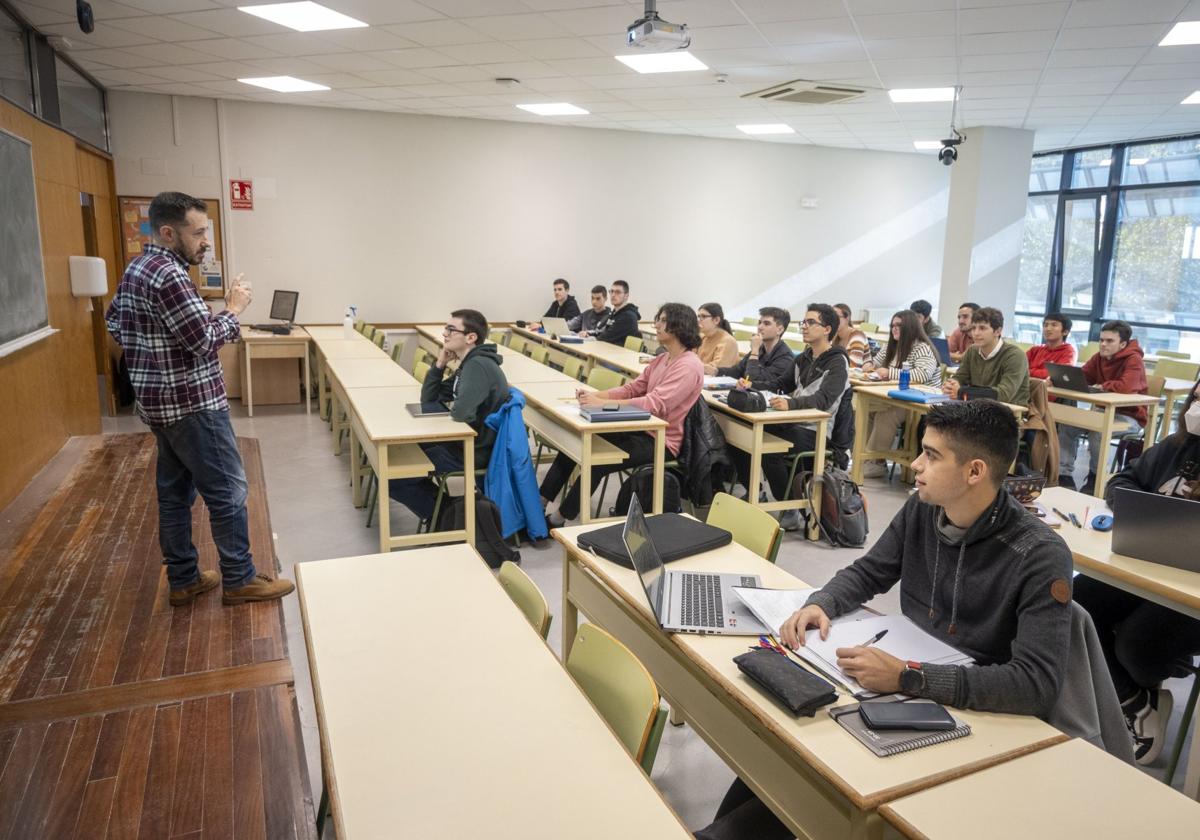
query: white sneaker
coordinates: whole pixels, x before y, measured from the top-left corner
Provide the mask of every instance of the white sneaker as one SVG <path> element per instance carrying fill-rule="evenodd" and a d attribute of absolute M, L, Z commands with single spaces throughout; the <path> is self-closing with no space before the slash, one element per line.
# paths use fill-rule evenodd
<path fill-rule="evenodd" d="M 1157 759 L 1165 746 L 1167 726 L 1170 718 L 1173 705 L 1173 697 L 1168 690 L 1159 688 L 1140 691 L 1137 696 L 1122 707 L 1126 720 L 1126 724 L 1130 731 L 1134 741 L 1135 762 L 1142 766 L 1151 764 Z"/>
<path fill-rule="evenodd" d="M 887 476 L 887 465 L 885 460 L 870 460 L 863 464 L 863 474 L 864 478 L 882 478 Z"/>
<path fill-rule="evenodd" d="M 795 531 L 800 529 L 803 523 L 800 510 L 796 509 L 782 511 L 779 519 L 780 527 L 785 531 Z"/>

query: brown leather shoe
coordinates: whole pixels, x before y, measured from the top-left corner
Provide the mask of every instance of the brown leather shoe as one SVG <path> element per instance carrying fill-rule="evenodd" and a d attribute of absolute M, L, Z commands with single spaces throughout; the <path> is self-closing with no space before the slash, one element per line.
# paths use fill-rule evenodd
<path fill-rule="evenodd" d="M 246 585 L 235 589 L 224 589 L 222 600 L 224 605 L 233 605 L 250 602 L 265 601 L 282 598 L 292 592 L 295 588 L 293 583 L 287 580 L 277 579 L 259 572 L 254 579 Z"/>
<path fill-rule="evenodd" d="M 215 588 L 220 582 L 220 574 L 215 571 L 201 571 L 196 582 L 187 587 L 169 591 L 169 602 L 171 606 L 182 606 L 190 603 L 201 594 Z"/>

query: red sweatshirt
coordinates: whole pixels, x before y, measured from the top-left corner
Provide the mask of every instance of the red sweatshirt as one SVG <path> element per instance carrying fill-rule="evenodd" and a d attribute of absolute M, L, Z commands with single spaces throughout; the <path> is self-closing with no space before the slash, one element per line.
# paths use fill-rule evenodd
<path fill-rule="evenodd" d="M 1045 366 L 1047 362 L 1052 363 L 1071 366 L 1076 365 L 1076 348 L 1069 343 L 1065 342 L 1056 348 L 1050 348 L 1045 345 L 1033 345 L 1026 352 L 1029 368 L 1029 375 L 1034 378 L 1045 379 L 1049 378 L 1048 372 Z"/>
<path fill-rule="evenodd" d="M 1110 359 L 1105 359 L 1098 353 L 1092 356 L 1082 368 L 1089 384 L 1101 386 L 1105 391 L 1129 394 L 1146 394 L 1148 388 L 1143 358 L 1143 352 L 1136 339 L 1131 339 L 1127 345 Z M 1134 408 L 1119 408 L 1116 412 L 1132 417 L 1142 426 L 1146 425 L 1148 414 L 1145 405 Z"/>

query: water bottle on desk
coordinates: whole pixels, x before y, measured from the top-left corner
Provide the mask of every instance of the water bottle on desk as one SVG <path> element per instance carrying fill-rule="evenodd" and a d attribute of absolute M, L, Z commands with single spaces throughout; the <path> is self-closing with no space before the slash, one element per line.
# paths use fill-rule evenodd
<path fill-rule="evenodd" d="M 348 305 L 343 321 L 344 337 L 347 341 L 354 337 L 355 330 L 354 326 L 355 314 L 355 307 Z"/>
<path fill-rule="evenodd" d="M 911 375 L 909 362 L 905 361 L 903 364 L 899 377 L 899 390 L 907 390 L 910 386 Z"/>

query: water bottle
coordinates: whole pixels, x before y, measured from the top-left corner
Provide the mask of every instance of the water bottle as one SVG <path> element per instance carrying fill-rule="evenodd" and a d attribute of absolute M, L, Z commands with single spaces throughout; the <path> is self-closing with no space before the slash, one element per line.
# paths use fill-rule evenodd
<path fill-rule="evenodd" d="M 344 338 L 348 340 L 352 339 L 355 333 L 354 322 L 354 314 L 353 316 L 354 307 L 351 306 L 346 309 L 343 321 Z"/>
<path fill-rule="evenodd" d="M 911 376 L 909 363 L 907 361 L 903 363 L 902 369 L 899 375 L 899 390 L 905 390 L 909 389 Z"/>

